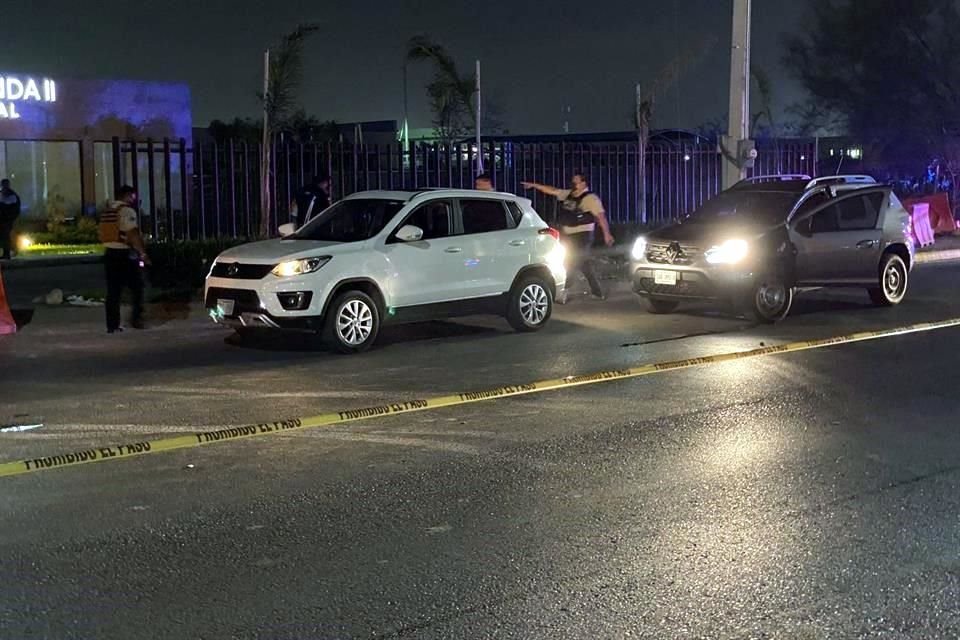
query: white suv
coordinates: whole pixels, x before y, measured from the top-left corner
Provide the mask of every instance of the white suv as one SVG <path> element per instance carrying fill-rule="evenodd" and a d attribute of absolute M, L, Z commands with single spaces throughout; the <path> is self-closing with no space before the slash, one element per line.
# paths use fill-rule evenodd
<path fill-rule="evenodd" d="M 284 238 L 247 244 L 227 250 L 216 259 L 206 280 L 205 305 L 214 321 L 236 328 L 242 335 L 248 328 L 296 329 L 319 332 L 332 347 L 344 353 L 360 352 L 372 346 L 383 323 L 420 321 L 448 317 L 482 314 L 503 315 L 518 332 L 539 330 L 551 316 L 554 298 L 565 289 L 564 251 L 557 232 L 549 227 L 533 209 L 530 200 L 504 193 L 458 190 L 376 191 L 358 193 L 341 200 L 297 230 L 280 228 Z"/>

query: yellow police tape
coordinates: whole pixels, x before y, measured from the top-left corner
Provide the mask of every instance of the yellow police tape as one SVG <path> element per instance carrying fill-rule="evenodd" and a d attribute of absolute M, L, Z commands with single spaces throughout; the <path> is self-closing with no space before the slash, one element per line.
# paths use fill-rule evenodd
<path fill-rule="evenodd" d="M 644 376 L 657 373 L 763 356 L 808 350 L 960 326 L 960 318 L 876 331 L 864 332 L 838 337 L 789 343 L 745 351 L 649 364 L 631 368 L 603 371 L 582 375 L 423 399 L 413 399 L 394 403 L 347 410 L 315 416 L 201 432 L 156 440 L 106 446 L 57 455 L 4 463 L 0 463 L 0 476 L 13 476 L 101 461 L 125 459 L 148 454 L 200 446 L 213 443 L 288 432 L 294 430 L 328 426 L 360 420 L 440 408 L 571 387 Z"/>

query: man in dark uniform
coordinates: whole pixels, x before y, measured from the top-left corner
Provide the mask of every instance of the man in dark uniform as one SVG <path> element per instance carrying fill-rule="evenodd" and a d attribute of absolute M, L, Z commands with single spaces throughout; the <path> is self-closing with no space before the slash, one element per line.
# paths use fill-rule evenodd
<path fill-rule="evenodd" d="M 300 189 L 296 194 L 290 210 L 291 222 L 298 228 L 331 205 L 330 192 L 330 177 L 325 174 L 319 174 L 314 176 L 311 182 Z"/>
<path fill-rule="evenodd" d="M 0 249 L 2 253 L 0 259 L 10 260 L 13 241 L 12 237 L 14 224 L 21 212 L 21 200 L 17 193 L 12 190 L 10 181 L 4 178 L 0 183 Z"/>
<path fill-rule="evenodd" d="M 562 189 L 531 182 L 521 182 L 523 188 L 534 189 L 557 199 L 560 205 L 560 229 L 567 254 L 570 271 L 579 270 L 587 280 L 593 297 L 600 300 L 606 299 L 606 295 L 595 272 L 593 262 L 590 255 L 594 242 L 595 230 L 598 226 L 602 234 L 604 244 L 609 247 L 614 244 L 614 238 L 611 233 L 604 206 L 599 197 L 591 191 L 584 174 L 576 172 L 571 179 L 570 189 Z"/>

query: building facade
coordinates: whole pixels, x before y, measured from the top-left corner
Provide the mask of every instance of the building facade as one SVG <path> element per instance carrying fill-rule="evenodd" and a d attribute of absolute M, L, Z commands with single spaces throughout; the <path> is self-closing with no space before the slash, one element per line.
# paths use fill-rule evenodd
<path fill-rule="evenodd" d="M 50 76 L 10 73 L 0 70 L 0 176 L 9 178 L 22 199 L 24 218 L 39 219 L 57 212 L 70 216 L 95 213 L 115 191 L 113 138 L 124 140 L 121 180 L 127 182 L 136 174 L 143 183 L 152 168 L 158 183 L 162 183 L 165 173 L 162 149 L 164 139 L 171 141 L 176 149 L 183 139 L 187 147 L 192 146 L 191 90 L 184 84 L 116 80 L 73 80 Z M 179 185 L 180 162 L 175 157 L 171 162 L 172 184 Z M 147 141 L 157 143 L 152 160 L 147 152 Z"/>

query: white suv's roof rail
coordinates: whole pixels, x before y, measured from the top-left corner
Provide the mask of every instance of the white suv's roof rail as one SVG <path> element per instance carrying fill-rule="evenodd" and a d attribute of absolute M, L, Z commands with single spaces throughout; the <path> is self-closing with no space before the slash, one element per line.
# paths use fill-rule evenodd
<path fill-rule="evenodd" d="M 743 180 L 738 183 L 742 185 L 759 183 L 764 182 L 787 181 L 811 180 L 811 176 L 804 174 L 772 174 L 770 175 L 754 176 Z"/>
<path fill-rule="evenodd" d="M 878 183 L 872 176 L 866 175 L 845 175 L 823 176 L 812 180 L 807 184 L 806 189 L 808 190 L 821 185 L 835 185 L 840 184 L 845 185 L 849 184 L 854 185 L 874 185 Z"/>

